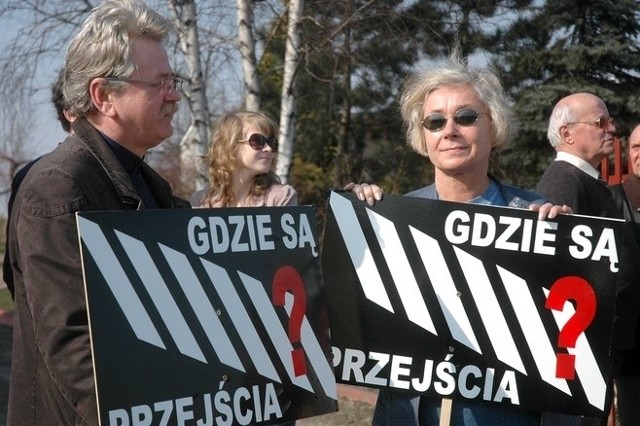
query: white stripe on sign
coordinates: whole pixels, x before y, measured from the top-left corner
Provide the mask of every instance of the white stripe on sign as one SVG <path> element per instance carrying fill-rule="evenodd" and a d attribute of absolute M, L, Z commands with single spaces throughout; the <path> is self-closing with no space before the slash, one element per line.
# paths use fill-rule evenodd
<path fill-rule="evenodd" d="M 296 378 L 294 371 L 291 355 L 293 348 L 287 334 L 283 328 L 272 303 L 262 283 L 258 280 L 243 273 L 238 270 L 238 274 L 244 285 L 267 331 L 273 345 L 293 384 L 309 391 L 314 392 L 306 374 Z"/>
<path fill-rule="evenodd" d="M 152 345 L 165 349 L 166 348 L 159 334 L 112 249 L 98 225 L 82 217 L 77 217 L 81 237 L 84 243 L 95 262 L 137 338 Z"/>
<path fill-rule="evenodd" d="M 418 285 L 403 246 L 393 222 L 372 211 L 367 208 L 367 212 L 379 244 L 385 258 L 388 267 L 390 271 L 409 320 L 424 329 L 437 336 L 436 329 Z"/>
<path fill-rule="evenodd" d="M 185 255 L 173 249 L 162 244 L 159 245 L 173 273 L 180 284 L 204 331 L 216 354 L 222 363 L 243 372 L 246 372 L 238 355 L 233 347 L 233 345 L 212 305 L 191 265 Z"/>
<path fill-rule="evenodd" d="M 556 377 L 556 355 L 544 327 L 527 284 L 525 280 L 502 267 L 497 266 L 503 283 L 527 343 L 541 377 L 545 381 L 565 393 L 571 395 L 570 390 L 565 380 Z"/>
<path fill-rule="evenodd" d="M 516 345 L 485 269 L 481 261 L 467 253 L 457 247 L 453 247 L 472 294 L 487 333 L 498 359 L 515 369 L 526 375 L 526 370 L 517 349 Z"/>
<path fill-rule="evenodd" d="M 226 314 L 228 314 L 234 325 L 259 374 L 260 374 L 281 384 L 281 380 L 273 365 L 256 329 L 255 329 L 247 312 L 240 299 L 226 270 L 204 259 L 200 259 L 212 283 L 224 304 L 226 309 Z"/>
<path fill-rule="evenodd" d="M 142 242 L 116 230 L 115 232 L 146 289 L 159 312 L 167 328 L 181 353 L 194 359 L 207 363 L 206 359 L 175 301 L 149 253 Z"/>
<path fill-rule="evenodd" d="M 434 290 L 452 336 L 456 340 L 479 353 L 482 353 L 470 322 L 460 298 L 454 282 L 437 240 L 410 226 L 411 233 Z"/>
<path fill-rule="evenodd" d="M 302 344 L 305 349 L 305 352 L 310 362 L 313 367 L 326 395 L 336 400 L 338 399 L 337 390 L 334 371 L 332 367 L 329 363 L 316 337 L 306 316 L 304 316 L 301 333 Z M 288 293 L 285 296 L 285 308 L 290 316 L 293 308 L 292 294 Z"/>
<path fill-rule="evenodd" d="M 350 201 L 334 192 L 332 192 L 330 198 L 330 205 L 334 213 L 337 224 L 363 290 L 367 299 L 382 307 L 390 312 L 394 311 L 386 291 L 376 264 L 373 258 L 365 237 L 352 205 Z"/>
<path fill-rule="evenodd" d="M 567 348 L 568 352 L 575 356 L 575 370 L 589 402 L 600 410 L 604 410 L 606 399 L 606 384 L 598 366 L 585 334 L 583 332 L 577 337 L 575 348 Z M 575 313 L 575 308 L 571 303 L 565 302 L 562 311 L 552 310 L 553 315 L 559 330 L 562 330 L 567 322 Z M 543 287 L 544 294 L 548 299 L 549 290 Z"/>

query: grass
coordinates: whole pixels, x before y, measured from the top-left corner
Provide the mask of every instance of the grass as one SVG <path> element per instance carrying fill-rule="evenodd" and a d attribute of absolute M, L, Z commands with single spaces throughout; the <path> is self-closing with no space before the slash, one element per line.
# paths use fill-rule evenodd
<path fill-rule="evenodd" d="M 9 292 L 8 289 L 3 289 L 1 290 L 0 291 L 0 309 L 3 309 L 9 311 L 13 311 L 13 303 Z"/>
<path fill-rule="evenodd" d="M 11 297 L 8 289 L 4 288 L 0 290 L 0 309 L 3 309 L 11 311 L 13 310 L 13 305 Z M 5 238 L 6 218 L 0 216 L 0 266 L 2 263 L 2 259 L 4 258 L 5 244 Z M 2 283 L 0 280 L 0 286 Z"/>
<path fill-rule="evenodd" d="M 363 402 L 350 400 L 350 399 L 339 397 L 339 411 L 332 413 L 303 419 L 295 421 L 297 426 L 345 426 L 349 425 L 356 426 L 371 426 L 373 411 L 373 406 Z"/>

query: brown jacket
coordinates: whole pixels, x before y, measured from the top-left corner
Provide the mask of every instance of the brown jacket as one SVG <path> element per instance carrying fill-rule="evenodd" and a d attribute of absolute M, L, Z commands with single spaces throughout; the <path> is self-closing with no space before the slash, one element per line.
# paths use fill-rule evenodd
<path fill-rule="evenodd" d="M 79 211 L 132 210 L 144 208 L 127 173 L 97 131 L 83 118 L 73 124 L 75 133 L 35 164 L 23 182 L 16 196 L 8 238 L 15 288 L 15 317 L 8 424 L 14 426 L 43 425 L 98 425 L 97 413 L 83 281 L 75 213 Z M 169 184 L 144 163 L 142 173 L 161 208 L 189 207 L 188 203 L 173 196 Z"/>

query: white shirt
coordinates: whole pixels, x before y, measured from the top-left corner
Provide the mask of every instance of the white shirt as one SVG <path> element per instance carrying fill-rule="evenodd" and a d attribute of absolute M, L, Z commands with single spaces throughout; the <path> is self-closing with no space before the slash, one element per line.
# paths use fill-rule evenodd
<path fill-rule="evenodd" d="M 563 151 L 558 151 L 556 156 L 555 161 L 564 161 L 569 163 L 573 165 L 589 175 L 595 179 L 600 179 L 600 175 L 598 171 L 591 165 L 581 158 L 577 156 L 567 152 Z"/>

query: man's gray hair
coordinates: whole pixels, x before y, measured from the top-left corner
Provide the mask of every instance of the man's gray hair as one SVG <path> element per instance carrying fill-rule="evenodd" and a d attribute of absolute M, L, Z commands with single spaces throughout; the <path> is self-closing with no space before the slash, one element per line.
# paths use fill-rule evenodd
<path fill-rule="evenodd" d="M 129 77 L 136 67 L 130 60 L 130 54 L 133 38 L 143 38 L 163 43 L 173 28 L 171 22 L 139 0 L 105 0 L 91 12 L 79 31 L 72 39 L 66 53 L 64 95 L 70 113 L 78 117 L 84 116 L 93 109 L 89 88 L 91 80 L 98 77 Z"/>

